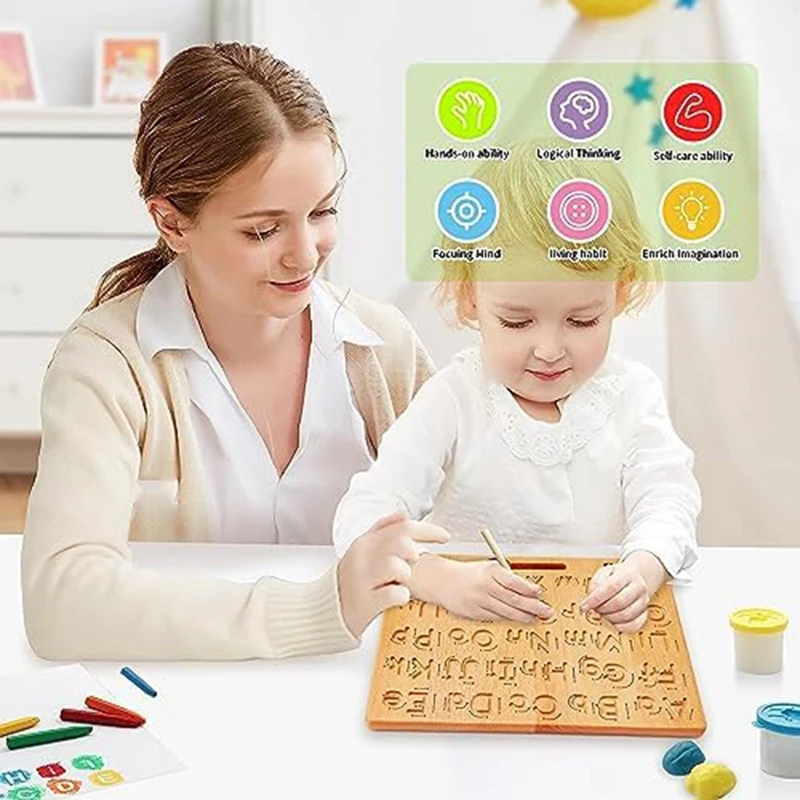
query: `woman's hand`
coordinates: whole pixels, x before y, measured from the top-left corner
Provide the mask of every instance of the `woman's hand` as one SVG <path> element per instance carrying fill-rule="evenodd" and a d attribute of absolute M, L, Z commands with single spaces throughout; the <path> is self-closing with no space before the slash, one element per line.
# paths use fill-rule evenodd
<path fill-rule="evenodd" d="M 533 622 L 538 618 L 549 618 L 553 612 L 540 598 L 541 592 L 540 587 L 492 561 L 462 562 L 426 554 L 417 565 L 411 587 L 416 597 L 439 604 L 458 616 L 478 620 L 508 620 L 525 623 Z"/>
<path fill-rule="evenodd" d="M 637 551 L 632 553 L 623 561 L 608 567 L 602 567 L 595 574 L 590 583 L 589 592 L 579 607 L 583 613 L 592 609 L 622 633 L 634 633 L 643 627 L 648 618 L 648 605 L 652 597 L 667 577 L 667 572 L 657 557 L 647 551 Z"/>
<path fill-rule="evenodd" d="M 411 597 L 408 585 L 413 566 L 419 561 L 420 553 L 417 543 L 447 543 L 450 535 L 440 527 L 427 523 L 409 521 L 407 513 L 398 511 L 376 522 L 366 533 L 354 540 L 338 564 L 337 573 L 342 616 L 347 627 L 357 639 L 374 618 L 388 607 L 406 604 Z"/>

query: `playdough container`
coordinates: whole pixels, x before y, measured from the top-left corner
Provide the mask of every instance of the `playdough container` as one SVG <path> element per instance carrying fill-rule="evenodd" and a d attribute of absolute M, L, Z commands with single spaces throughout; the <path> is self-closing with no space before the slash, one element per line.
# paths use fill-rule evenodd
<path fill-rule="evenodd" d="M 769 609 L 748 608 L 735 611 L 730 617 L 730 623 L 734 630 L 736 662 L 739 671 L 756 674 L 773 674 L 781 671 L 783 666 L 784 632 L 788 624 L 788 618 L 780 612 Z"/>
<path fill-rule="evenodd" d="M 800 705 L 791 703 L 773 703 L 760 706 L 757 711 L 756 720 L 753 725 L 760 729 L 760 765 L 763 772 L 779 778 L 800 779 Z"/>

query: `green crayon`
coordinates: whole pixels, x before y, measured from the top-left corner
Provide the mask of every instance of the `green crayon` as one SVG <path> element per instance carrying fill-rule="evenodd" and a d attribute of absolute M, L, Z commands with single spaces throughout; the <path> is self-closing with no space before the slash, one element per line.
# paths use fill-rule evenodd
<path fill-rule="evenodd" d="M 13 750 L 78 738 L 89 735 L 93 731 L 93 726 L 83 725 L 68 726 L 30 733 L 14 735 L 7 737 L 6 744 L 9 750 Z"/>

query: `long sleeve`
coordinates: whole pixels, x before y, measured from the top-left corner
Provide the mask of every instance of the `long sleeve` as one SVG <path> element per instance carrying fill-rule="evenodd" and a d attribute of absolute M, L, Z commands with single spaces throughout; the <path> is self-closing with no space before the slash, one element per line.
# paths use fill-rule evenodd
<path fill-rule="evenodd" d="M 641 385 L 637 389 L 636 403 L 641 410 L 623 468 L 622 482 L 627 534 L 622 544 L 621 558 L 636 550 L 649 551 L 658 557 L 672 578 L 697 561 L 696 520 L 701 508 L 700 490 L 692 472 L 694 455 L 675 432 L 669 417 L 661 384 L 656 375 L 642 367 Z"/>
<path fill-rule="evenodd" d="M 128 542 L 146 422 L 142 391 L 123 355 L 105 340 L 79 327 L 64 337 L 45 375 L 42 396 L 42 439 L 38 473 L 29 503 L 23 541 L 22 562 L 23 606 L 27 635 L 36 654 L 49 659 L 182 659 L 215 660 L 284 657 L 349 649 L 357 645 L 341 618 L 335 567 L 313 583 L 293 583 L 265 576 L 253 584 L 166 574 L 134 566 Z"/>
<path fill-rule="evenodd" d="M 427 379 L 405 411 L 384 434 L 375 461 L 370 469 L 354 476 L 336 511 L 333 527 L 333 542 L 338 555 L 342 556 L 353 541 L 368 530 L 378 519 L 399 509 L 406 511 L 412 519 L 421 519 L 431 511 L 436 497 L 445 479 L 445 470 L 452 457 L 456 439 L 457 425 L 456 404 L 452 390 L 440 374 Z"/>

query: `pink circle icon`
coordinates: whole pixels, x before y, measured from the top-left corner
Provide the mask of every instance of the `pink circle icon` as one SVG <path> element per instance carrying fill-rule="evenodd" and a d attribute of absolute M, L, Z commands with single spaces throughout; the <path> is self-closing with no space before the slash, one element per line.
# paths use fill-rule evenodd
<path fill-rule="evenodd" d="M 580 243 L 591 241 L 601 235 L 608 227 L 611 217 L 611 201 L 604 189 L 592 181 L 580 179 L 567 181 L 558 186 L 551 196 L 548 206 L 548 216 L 551 227 L 560 236 L 569 241 Z"/>

